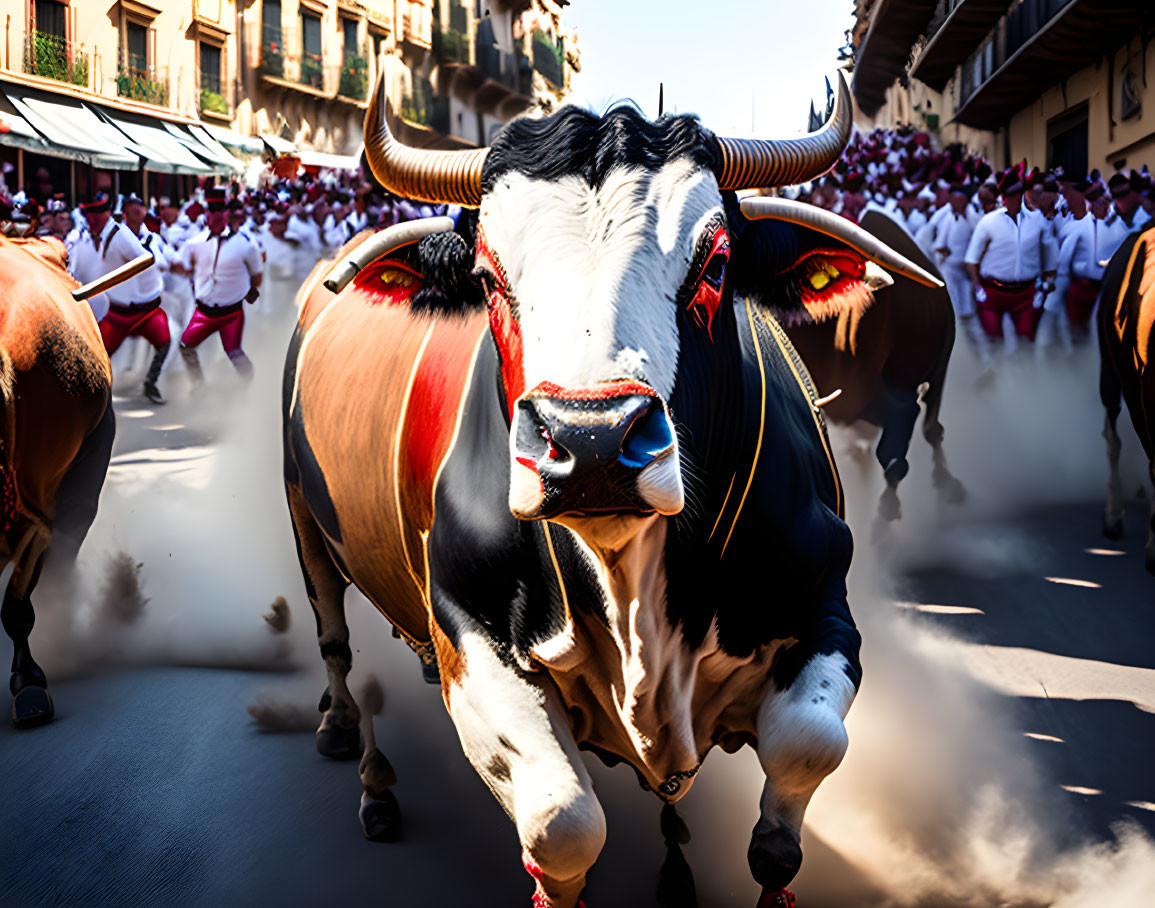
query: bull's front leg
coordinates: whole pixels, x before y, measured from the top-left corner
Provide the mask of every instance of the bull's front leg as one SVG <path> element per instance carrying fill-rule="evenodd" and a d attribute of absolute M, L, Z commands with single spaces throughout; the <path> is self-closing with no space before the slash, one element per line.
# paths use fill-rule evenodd
<path fill-rule="evenodd" d="M 854 667 L 842 652 L 811 655 L 796 676 L 784 688 L 773 685 L 764 698 L 758 713 L 758 755 L 766 776 L 761 802 L 760 818 L 755 827 L 747 858 L 755 880 L 764 887 L 764 904 L 773 905 L 773 894 L 785 888 L 799 870 L 802 859 L 800 836 L 804 812 L 819 783 L 839 765 L 848 744 L 843 720 L 857 691 L 857 659 Z"/>
<path fill-rule="evenodd" d="M 442 604 L 432 625 L 446 703 L 467 758 L 515 823 L 522 847 L 522 863 L 536 882 L 534 908 L 572 908 L 579 903 L 587 872 L 603 848 L 606 831 L 604 815 L 580 756 L 556 689 L 547 677 L 521 671 L 488 634 L 460 609 Z"/>

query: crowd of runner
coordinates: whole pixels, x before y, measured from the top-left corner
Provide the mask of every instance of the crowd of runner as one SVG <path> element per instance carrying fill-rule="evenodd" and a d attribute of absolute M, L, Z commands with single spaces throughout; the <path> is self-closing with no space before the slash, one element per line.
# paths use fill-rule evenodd
<path fill-rule="evenodd" d="M 305 171 L 298 179 L 274 179 L 272 173 L 260 188 L 202 185 L 186 201 L 164 197 L 145 200 L 133 193 L 114 198 L 101 192 L 71 209 L 59 195 L 42 204 L 22 194 L 0 199 L 0 229 L 8 236 L 56 236 L 67 248 L 70 272 L 82 283 L 93 281 L 147 252 L 154 257 L 156 266 L 90 299 L 109 356 L 116 354 L 126 340 L 139 336 L 154 349 L 143 383 L 144 395 L 155 404 L 165 402 L 158 383 L 162 370 L 176 362 L 172 336 L 178 335 L 180 359 L 195 389 L 204 379 L 197 347 L 217 334 L 225 352 L 241 377 L 250 377 L 253 367 L 242 346 L 246 310 L 267 313 L 292 304 L 299 286 L 319 259 L 332 256 L 359 231 L 444 213 L 445 206 L 425 205 L 380 193 L 351 173 L 326 172 L 322 180 Z"/>
<path fill-rule="evenodd" d="M 1091 318 L 1101 288 L 1105 264 L 1127 236 L 1150 222 L 1155 214 L 1155 188 L 1146 167 L 1109 174 L 1030 170 L 1025 161 L 1001 172 L 959 143 L 935 151 L 929 134 L 908 128 L 856 133 L 830 175 L 799 190 L 798 198 L 859 222 L 873 210 L 901 224 L 942 273 L 963 331 L 977 354 L 988 364 L 1000 341 L 1004 352 L 1014 353 L 1020 341 L 1032 342 L 1040 352 L 1055 347 L 1068 350 L 1091 333 Z"/>

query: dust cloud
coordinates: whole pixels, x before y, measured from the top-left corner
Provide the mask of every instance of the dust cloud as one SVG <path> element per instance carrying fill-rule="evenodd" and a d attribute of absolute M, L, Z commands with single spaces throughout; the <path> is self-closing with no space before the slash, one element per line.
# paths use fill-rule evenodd
<path fill-rule="evenodd" d="M 1080 840 L 1062 802 L 1040 776 L 1008 702 L 943 655 L 944 632 L 914 622 L 893 603 L 906 597 L 902 577 L 907 571 L 945 566 L 986 577 L 1010 573 L 1040 545 L 1015 526 L 1015 517 L 1039 505 L 1103 500 L 1107 474 L 1095 350 L 1040 365 L 1029 356 L 1001 364 L 993 389 L 976 389 L 978 368 L 959 337 L 942 412 L 950 468 L 968 488 L 968 502 L 955 509 L 940 508 L 932 491 L 930 450 L 918 433 L 912 443 L 910 473 L 900 488 L 904 518 L 879 532 L 874 518 L 883 478 L 873 458 L 861 469 L 846 452 L 855 445 L 853 432 L 833 433 L 857 544 L 850 603 L 863 634 L 864 685 L 847 721 L 851 746 L 843 765 L 821 786 L 808 813 L 803 842 L 807 857 L 795 886 L 808 908 L 875 906 L 1138 906 L 1155 890 L 1155 846 L 1138 828 L 1121 826 L 1113 843 Z M 247 390 L 234 381 L 226 362 L 210 364 L 210 387 L 194 401 L 186 398 L 177 375 L 170 379 L 172 437 L 157 429 L 154 446 L 115 463 L 80 565 L 79 593 L 56 603 L 38 595 L 34 650 L 52 679 L 105 662 L 222 666 L 285 672 L 247 707 L 256 727 L 268 731 L 314 731 L 319 721 L 316 703 L 326 683 L 300 578 L 280 480 L 280 369 L 291 321 L 283 317 L 248 340 L 257 378 Z M 764 779 L 749 749 L 731 757 L 715 750 L 680 809 L 694 836 L 686 849 L 703 905 L 752 905 L 758 896 L 744 859 Z M 619 872 L 656 872 L 661 860 L 657 802 L 637 789 L 627 769 L 608 770 L 588 761 L 609 817 L 610 839 L 591 883 L 591 904 Z M 423 685 L 415 661 L 388 634 L 388 625 L 353 593 L 349 602 L 355 672 L 379 672 L 401 713 L 437 708 L 436 690 Z M 1124 488 L 1136 496 L 1147 474 L 1137 440 L 1129 428 L 1124 429 Z M 363 708 L 376 715 L 385 703 L 376 677 L 350 681 Z M 446 732 L 444 713 L 420 720 Z M 121 415 L 121 431 L 135 431 L 131 416 Z"/>

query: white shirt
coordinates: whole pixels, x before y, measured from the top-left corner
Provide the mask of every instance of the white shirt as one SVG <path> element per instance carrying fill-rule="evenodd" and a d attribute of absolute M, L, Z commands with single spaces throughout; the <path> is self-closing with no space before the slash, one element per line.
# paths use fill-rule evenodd
<path fill-rule="evenodd" d="M 949 266 L 963 267 L 965 256 L 974 228 L 967 215 L 954 213 L 951 208 L 951 215 L 940 219 L 935 232 L 933 245 L 936 252 L 936 258 L 942 254 L 936 251 L 946 247 L 950 251 L 942 263 Z"/>
<path fill-rule="evenodd" d="M 286 230 L 286 238 L 297 242 L 303 254 L 319 256 L 322 246 L 320 232 L 312 218 L 303 219 L 295 215 L 289 218 Z"/>
<path fill-rule="evenodd" d="M 944 204 L 931 215 L 925 225 L 921 227 L 915 235 L 916 242 L 929 259 L 934 257 L 933 249 L 935 244 L 935 237 L 940 224 L 945 218 L 950 217 L 953 211 L 949 204 Z"/>
<path fill-rule="evenodd" d="M 1017 218 L 1012 218 L 1004 207 L 1000 207 L 982 218 L 976 226 L 965 255 L 965 263 L 979 265 L 980 276 L 1005 282 L 1034 281 L 1044 272 L 1057 268 L 1058 254 L 1050 225 L 1044 216 L 1022 207 Z"/>
<path fill-rule="evenodd" d="M 207 306 L 228 306 L 242 301 L 251 288 L 252 278 L 262 274 L 263 267 L 260 252 L 254 241 L 243 232 L 226 232 L 216 235 L 206 233 L 188 243 L 182 252 L 182 262 L 185 268 L 193 272 L 195 300 Z"/>
<path fill-rule="evenodd" d="M 95 240 L 87 230 L 76 240 L 70 254 L 70 272 L 82 284 L 88 284 L 145 253 L 140 242 L 129 229 L 109 217 L 99 236 Z M 129 305 L 134 302 L 132 295 L 134 280 L 124 282 L 106 291 L 107 300 L 120 305 Z"/>
<path fill-rule="evenodd" d="M 167 246 L 159 235 L 150 231 L 142 224 L 138 238 L 144 250 L 152 254 L 155 263 L 123 286 L 127 286 L 134 304 L 138 304 L 150 302 L 160 297 L 164 288 L 164 277 L 162 272 L 168 269 L 170 263 L 166 252 Z"/>
<path fill-rule="evenodd" d="M 1105 269 L 1098 263 L 1108 259 L 1118 245 L 1112 233 L 1105 225 L 1105 221 L 1088 214 L 1082 218 L 1074 221 L 1061 248 L 1058 270 L 1059 281 L 1065 286 L 1073 276 L 1101 282 Z"/>
<path fill-rule="evenodd" d="M 281 237 L 275 236 L 266 226 L 264 233 L 264 243 L 266 251 L 266 262 L 269 279 L 288 281 L 296 279 L 298 275 L 298 249 L 297 245 Z"/>

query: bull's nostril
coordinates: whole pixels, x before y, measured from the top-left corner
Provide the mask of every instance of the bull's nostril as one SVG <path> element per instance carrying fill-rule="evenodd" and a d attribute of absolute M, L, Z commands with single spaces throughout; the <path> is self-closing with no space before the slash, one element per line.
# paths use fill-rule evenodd
<path fill-rule="evenodd" d="M 634 421 L 622 441 L 619 461 L 628 468 L 641 469 L 653 462 L 657 457 L 672 446 L 674 441 L 670 424 L 661 406 L 652 406 L 647 413 Z"/>

